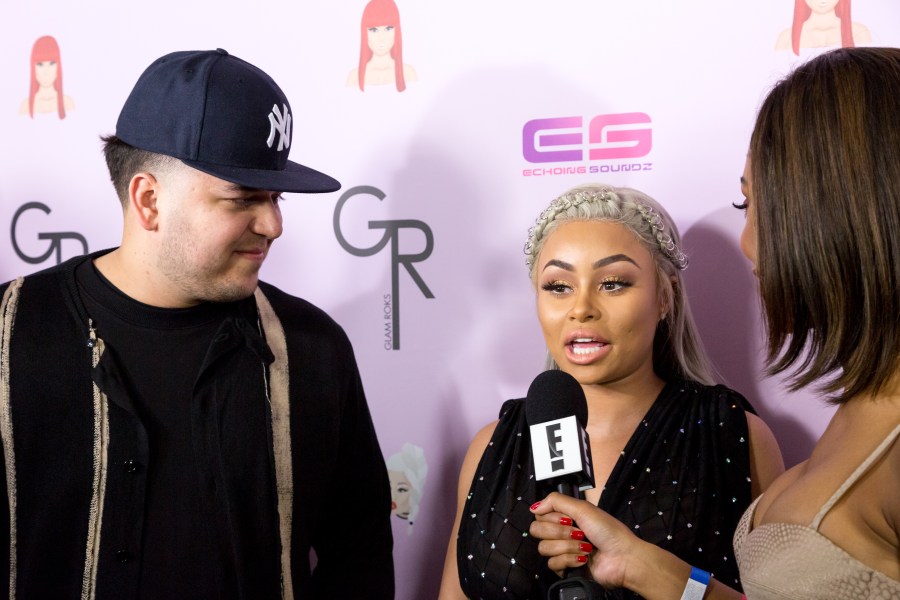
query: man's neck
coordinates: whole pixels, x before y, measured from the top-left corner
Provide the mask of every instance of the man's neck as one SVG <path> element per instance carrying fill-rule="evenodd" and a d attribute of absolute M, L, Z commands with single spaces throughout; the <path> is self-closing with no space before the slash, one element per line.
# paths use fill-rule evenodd
<path fill-rule="evenodd" d="M 139 302 L 159 308 L 186 308 L 194 305 L 185 302 L 166 293 L 168 287 L 165 283 L 158 280 L 152 269 L 146 267 L 142 262 L 140 253 L 121 246 L 116 249 L 95 259 L 94 265 L 103 277 L 122 293 Z"/>

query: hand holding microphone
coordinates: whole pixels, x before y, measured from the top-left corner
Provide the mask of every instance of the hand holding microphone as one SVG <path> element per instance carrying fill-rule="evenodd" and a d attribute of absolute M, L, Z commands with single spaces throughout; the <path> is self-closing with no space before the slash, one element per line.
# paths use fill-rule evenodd
<path fill-rule="evenodd" d="M 593 504 L 557 493 L 553 493 L 530 507 L 535 519 L 529 530 L 530 535 L 540 540 L 539 554 L 550 557 L 547 564 L 554 570 L 573 566 L 575 559 L 574 546 L 569 534 L 571 528 L 560 524 L 560 518 L 571 518 L 595 548 L 587 565 L 593 582 L 565 579 L 549 588 L 548 600 L 586 600 L 604 597 L 601 589 L 598 594 L 583 586 L 600 585 L 606 588 L 626 588 L 649 600 L 693 597 L 685 589 L 685 584 L 692 572 L 691 566 L 673 554 L 639 538 L 624 524 Z M 711 582 L 705 598 L 743 598 L 740 593 L 716 582 Z"/>
<path fill-rule="evenodd" d="M 634 568 L 639 546 L 644 543 L 630 532 L 627 527 L 609 514 L 588 502 L 574 499 L 558 493 L 553 493 L 531 507 L 536 519 L 528 532 L 534 537 L 542 540 L 539 545 L 540 554 L 549 558 L 548 567 L 556 571 L 583 566 L 578 559 L 581 542 L 571 539 L 572 526 L 565 526 L 567 518 L 574 521 L 573 525 L 584 534 L 584 541 L 592 543 L 598 551 L 593 554 L 588 566 L 592 578 L 606 587 L 616 588 L 625 586 L 626 567 Z"/>
<path fill-rule="evenodd" d="M 594 488 L 593 470 L 589 440 L 586 432 L 587 420 L 587 404 L 583 389 L 574 377 L 560 370 L 549 370 L 538 375 L 529 388 L 525 402 L 526 420 L 529 428 L 536 481 L 544 483 L 544 488 L 575 499 L 581 499 L 583 491 Z M 567 574 L 563 580 L 550 587 L 548 600 L 588 600 L 602 597 L 603 592 L 597 584 L 573 571 Z M 563 524 L 564 514 L 555 514 L 556 527 L 569 532 L 570 540 L 554 545 L 564 553 L 572 543 L 577 543 L 579 552 L 568 556 L 587 557 L 581 552 L 591 552 L 592 544 L 582 539 L 571 540 L 573 530 Z M 556 564 L 565 559 L 546 552 L 547 542 L 541 542 L 545 550 L 538 549 L 543 556 L 552 556 Z M 553 571 L 564 571 L 566 567 L 585 566 L 580 562 L 574 565 L 548 565 Z M 542 514 L 552 511 L 550 507 Z M 530 527 L 533 531 L 537 522 Z"/>
<path fill-rule="evenodd" d="M 547 558 L 550 570 L 566 573 L 564 579 L 552 585 L 548 592 L 548 600 L 594 600 L 606 596 L 601 586 L 613 588 L 626 587 L 648 598 L 667 598 L 683 584 L 690 566 L 671 554 L 637 537 L 630 529 L 608 513 L 582 499 L 581 492 L 594 487 L 589 438 L 586 433 L 587 405 L 582 386 L 570 375 L 558 369 L 541 373 L 530 385 L 526 399 L 526 420 L 529 427 L 536 480 L 543 483 L 548 496 L 530 508 L 536 519 L 529 528 L 530 535 L 541 540 L 537 551 Z M 651 580 L 645 576 L 650 573 L 659 575 Z"/>

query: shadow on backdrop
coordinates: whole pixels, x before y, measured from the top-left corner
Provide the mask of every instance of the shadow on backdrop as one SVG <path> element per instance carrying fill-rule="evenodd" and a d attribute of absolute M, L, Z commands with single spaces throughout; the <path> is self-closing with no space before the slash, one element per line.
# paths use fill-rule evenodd
<path fill-rule="evenodd" d="M 757 286 L 746 259 L 740 250 L 737 239 L 712 222 L 719 222 L 723 212 L 734 210 L 729 207 L 715 212 L 684 232 L 683 239 L 690 258 L 690 264 L 685 274 L 690 300 L 701 338 L 723 383 L 743 394 L 771 428 L 779 442 L 788 468 L 808 457 L 816 440 L 795 416 L 781 412 L 776 413 L 768 408 L 781 402 L 781 398 L 765 398 L 761 396 L 760 380 L 764 377 L 763 364 L 765 337 Z"/>

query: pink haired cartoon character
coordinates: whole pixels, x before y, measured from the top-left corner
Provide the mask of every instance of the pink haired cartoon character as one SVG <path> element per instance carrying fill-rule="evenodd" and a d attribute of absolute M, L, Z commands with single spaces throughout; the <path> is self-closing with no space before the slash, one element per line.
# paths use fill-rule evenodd
<path fill-rule="evenodd" d="M 406 81 L 417 81 L 417 75 L 412 66 L 403 63 L 402 54 L 402 32 L 398 7 L 393 0 L 370 0 L 364 9 L 361 22 L 361 37 L 359 67 L 351 71 L 347 79 L 347 87 L 359 86 L 360 91 L 365 91 L 366 86 L 376 85 L 395 84 L 398 92 L 406 90 Z"/>
<path fill-rule="evenodd" d="M 53 36 L 42 36 L 35 41 L 32 49 L 30 65 L 30 88 L 29 97 L 21 103 L 19 114 L 34 117 L 35 113 L 42 114 L 56 112 L 60 119 L 64 119 L 67 111 L 74 109 L 74 101 L 63 93 L 63 73 L 59 45 Z"/>
<path fill-rule="evenodd" d="M 871 34 L 866 26 L 858 23 L 853 23 L 851 19 L 851 0 L 795 0 L 792 28 L 783 30 L 776 43 L 776 52 L 791 49 L 798 56 L 800 48 L 853 47 L 860 43 L 867 43 L 871 41 Z"/>

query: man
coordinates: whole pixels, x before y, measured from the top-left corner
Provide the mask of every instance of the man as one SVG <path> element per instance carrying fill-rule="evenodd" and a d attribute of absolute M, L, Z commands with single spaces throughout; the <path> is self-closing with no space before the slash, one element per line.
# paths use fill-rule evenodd
<path fill-rule="evenodd" d="M 263 71 L 221 50 L 173 53 L 156 60 L 139 79 L 119 117 L 115 136 L 105 138 L 105 156 L 125 214 L 121 246 L 80 258 L 0 286 L 0 423 L 5 471 L 0 520 L 10 543 L 0 545 L 0 567 L 11 598 L 393 598 L 389 483 L 349 341 L 340 327 L 321 310 L 258 280 L 258 271 L 281 228 L 280 192 L 332 192 L 341 186 L 332 177 L 287 160 L 292 130 L 291 108 L 281 89 Z"/>

